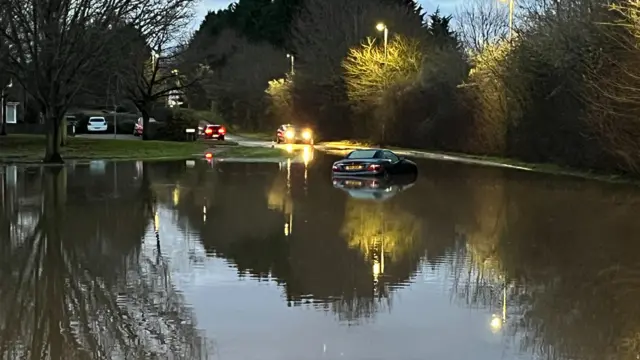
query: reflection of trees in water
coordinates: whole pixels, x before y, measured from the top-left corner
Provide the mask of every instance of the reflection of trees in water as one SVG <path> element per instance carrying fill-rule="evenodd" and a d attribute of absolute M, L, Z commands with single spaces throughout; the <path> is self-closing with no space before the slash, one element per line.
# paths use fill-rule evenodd
<path fill-rule="evenodd" d="M 639 354 L 640 306 L 637 302 L 637 292 L 640 287 L 640 266 L 637 259 L 637 236 L 640 232 L 640 225 L 633 219 L 640 209 L 638 189 L 553 177 L 553 183 L 542 182 L 549 179 L 536 175 L 513 173 L 501 180 L 496 177 L 491 184 L 483 180 L 459 181 L 457 191 L 467 194 L 466 209 L 461 209 L 457 228 L 460 233 L 460 240 L 447 265 L 454 279 L 453 294 L 467 306 L 488 308 L 495 314 L 503 302 L 501 291 L 506 281 L 507 327 L 503 330 L 519 339 L 522 350 L 547 359 L 633 359 Z M 475 175 L 471 172 L 462 178 L 471 179 Z"/>
<path fill-rule="evenodd" d="M 349 198 L 346 204 L 346 209 L 341 233 L 349 248 L 357 250 L 362 255 L 362 261 L 367 264 L 370 272 L 373 297 L 349 300 L 347 293 L 340 306 L 337 313 L 346 314 L 372 314 L 378 311 L 378 306 L 390 307 L 391 303 L 390 292 L 388 287 L 389 283 L 393 285 L 407 280 L 411 273 L 401 274 L 399 279 L 394 272 L 394 265 L 405 262 L 411 262 L 413 255 L 420 252 L 421 230 L 421 225 L 415 216 L 405 210 L 397 203 L 392 200 L 385 202 L 376 202 L 366 201 Z M 391 274 L 386 272 L 391 269 Z"/>
<path fill-rule="evenodd" d="M 101 206 L 94 203 L 79 209 L 67 195 L 67 170 L 62 168 L 46 168 L 43 180 L 44 208 L 31 234 L 12 249 L 1 265 L 0 278 L 0 297 L 3 305 L 0 309 L 0 350 L 5 358 L 98 359 L 127 358 L 178 358 L 191 359 L 204 357 L 202 339 L 195 331 L 190 312 L 185 308 L 162 268 L 166 263 L 155 264 L 130 252 L 128 257 L 114 251 L 103 252 L 95 248 L 112 239 L 93 229 L 91 236 L 87 230 Z M 127 235 L 123 229 L 118 234 L 137 244 L 142 235 L 133 226 Z M 125 216 L 133 217 L 134 222 L 149 223 L 144 213 L 130 210 Z M 101 207 L 104 211 L 115 203 Z"/>
<path fill-rule="evenodd" d="M 212 173 L 196 167 L 185 172 L 179 182 L 179 200 L 175 202 L 166 194 L 157 198 L 162 201 L 176 203 L 177 222 L 186 231 L 197 231 L 208 253 L 225 258 L 237 267 L 239 276 L 249 275 L 259 279 L 273 279 L 283 287 L 287 301 L 291 306 L 309 306 L 320 310 L 335 312 L 339 319 L 354 323 L 368 317 L 387 307 L 387 288 L 383 286 L 376 290 L 372 273 L 375 255 L 367 260 L 358 249 L 351 249 L 339 232 L 344 220 L 343 216 L 341 192 L 334 192 L 331 182 L 326 179 L 326 168 L 308 169 L 305 192 L 305 166 L 292 166 L 289 173 L 275 164 L 250 166 L 243 164 L 228 164 L 219 172 Z M 201 199 L 206 196 L 209 201 L 206 221 L 202 217 Z M 397 266 L 391 261 L 391 275 Z M 287 180 L 292 185 L 288 189 Z"/>

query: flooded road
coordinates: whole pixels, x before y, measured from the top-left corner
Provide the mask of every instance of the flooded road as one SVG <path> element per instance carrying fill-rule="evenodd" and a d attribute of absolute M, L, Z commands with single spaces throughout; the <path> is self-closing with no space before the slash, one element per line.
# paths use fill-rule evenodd
<path fill-rule="evenodd" d="M 418 162 L 421 174 L 414 182 L 333 184 L 329 174 L 333 157 L 316 153 L 300 162 L 284 163 L 132 162 L 79 164 L 65 167 L 0 167 L 0 359 L 222 359 L 226 360 L 405 359 L 491 360 L 496 359 L 636 359 L 640 351 L 640 221 L 640 188 L 522 172 L 438 162 Z"/>

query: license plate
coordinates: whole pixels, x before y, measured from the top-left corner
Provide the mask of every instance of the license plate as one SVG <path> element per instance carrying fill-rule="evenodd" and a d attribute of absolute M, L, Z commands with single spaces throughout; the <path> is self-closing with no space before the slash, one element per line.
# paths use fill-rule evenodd
<path fill-rule="evenodd" d="M 351 186 L 361 186 L 362 184 L 362 182 L 360 181 L 351 180 L 347 180 L 346 182 L 345 180 L 345 184 Z"/>
<path fill-rule="evenodd" d="M 349 165 L 351 166 L 346 166 L 346 169 L 349 170 L 361 170 L 363 167 L 360 165 Z"/>

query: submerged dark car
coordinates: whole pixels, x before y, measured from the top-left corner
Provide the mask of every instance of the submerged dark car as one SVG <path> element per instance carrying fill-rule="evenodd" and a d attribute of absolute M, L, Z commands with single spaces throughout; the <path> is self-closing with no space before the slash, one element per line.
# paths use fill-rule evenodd
<path fill-rule="evenodd" d="M 357 199 L 363 200 L 384 201 L 389 199 L 413 186 L 416 180 L 416 174 L 406 174 L 408 175 L 397 176 L 392 179 L 382 179 L 374 177 L 367 178 L 359 177 L 341 177 L 333 178 L 333 184 L 334 188 L 340 189 L 348 193 L 350 197 Z"/>
<path fill-rule="evenodd" d="M 355 150 L 349 153 L 344 159 L 337 161 L 333 164 L 332 171 L 334 177 L 353 176 L 381 176 L 387 178 L 392 175 L 401 174 L 417 174 L 417 165 L 412 161 L 397 155 L 390 150 L 380 149 L 364 149 L 362 150 Z"/>

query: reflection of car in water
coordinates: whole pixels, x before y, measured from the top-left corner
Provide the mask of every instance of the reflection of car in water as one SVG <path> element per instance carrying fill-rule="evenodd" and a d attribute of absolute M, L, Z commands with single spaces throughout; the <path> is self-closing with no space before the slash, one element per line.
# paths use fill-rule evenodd
<path fill-rule="evenodd" d="M 337 161 L 333 164 L 332 171 L 334 177 L 345 176 L 379 176 L 387 178 L 391 175 L 402 174 L 417 174 L 417 165 L 412 161 L 397 155 L 390 150 L 380 149 L 364 149 L 362 150 L 355 150 L 349 153 L 344 159 Z"/>
<path fill-rule="evenodd" d="M 393 180 L 376 178 L 350 177 L 333 177 L 333 186 L 346 192 L 353 198 L 367 200 L 384 201 L 413 186 L 416 179 L 416 175 L 404 175 L 393 178 Z"/>
<path fill-rule="evenodd" d="M 293 125 L 289 124 L 285 124 L 280 126 L 277 130 L 276 135 L 276 143 L 293 143 L 314 144 L 314 135 L 311 129 L 307 128 L 299 128 Z"/>

